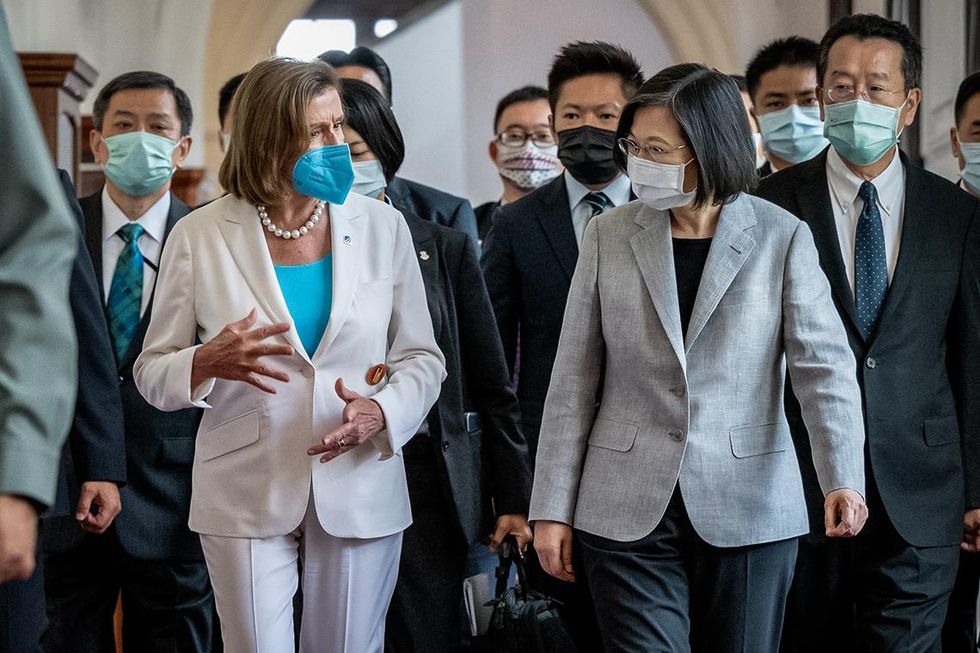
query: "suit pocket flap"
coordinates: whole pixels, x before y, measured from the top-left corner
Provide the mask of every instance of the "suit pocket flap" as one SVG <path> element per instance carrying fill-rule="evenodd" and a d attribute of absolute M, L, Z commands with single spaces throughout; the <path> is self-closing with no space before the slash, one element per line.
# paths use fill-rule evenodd
<path fill-rule="evenodd" d="M 218 424 L 199 436 L 197 444 L 199 460 L 206 461 L 244 447 L 255 442 L 259 439 L 259 415 L 257 410 L 245 414 Z"/>
<path fill-rule="evenodd" d="M 946 417 L 930 418 L 923 419 L 924 440 L 928 446 L 936 446 L 955 443 L 958 443 L 960 439 L 957 416 L 955 414 Z"/>
<path fill-rule="evenodd" d="M 196 438 L 192 437 L 181 437 L 177 438 L 163 438 L 160 458 L 162 463 L 176 465 L 189 465 L 193 463 Z"/>
<path fill-rule="evenodd" d="M 732 453 L 737 458 L 743 458 L 785 451 L 789 447 L 790 440 L 788 426 L 782 423 L 772 423 L 763 425 L 740 427 L 730 429 L 730 438 Z"/>
<path fill-rule="evenodd" d="M 633 447 L 638 431 L 638 425 L 606 418 L 596 418 L 588 442 L 592 446 L 623 452 L 629 451 Z"/>

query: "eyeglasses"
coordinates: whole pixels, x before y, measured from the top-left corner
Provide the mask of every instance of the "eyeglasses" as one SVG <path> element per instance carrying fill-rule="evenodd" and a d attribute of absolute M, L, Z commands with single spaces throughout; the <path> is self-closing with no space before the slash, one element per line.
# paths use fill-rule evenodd
<path fill-rule="evenodd" d="M 495 140 L 502 145 L 517 148 L 524 147 L 529 139 L 535 147 L 542 148 L 551 147 L 555 145 L 554 137 L 550 131 L 543 131 L 535 132 L 530 134 L 522 131 L 510 131 L 508 132 L 502 132 L 496 136 Z"/>
<path fill-rule="evenodd" d="M 836 84 L 824 89 L 826 96 L 833 102 L 846 102 L 861 98 L 874 104 L 886 105 L 893 95 L 904 92 L 904 89 L 900 90 L 888 90 L 878 85 L 874 85 L 866 89 L 859 92 L 853 85 L 845 84 Z"/>
<path fill-rule="evenodd" d="M 641 146 L 630 138 L 623 137 L 617 141 L 619 148 L 626 154 L 657 162 L 663 161 L 668 158 L 671 153 L 678 151 L 687 147 L 687 145 L 680 145 L 676 147 L 667 149 L 654 145 Z"/>

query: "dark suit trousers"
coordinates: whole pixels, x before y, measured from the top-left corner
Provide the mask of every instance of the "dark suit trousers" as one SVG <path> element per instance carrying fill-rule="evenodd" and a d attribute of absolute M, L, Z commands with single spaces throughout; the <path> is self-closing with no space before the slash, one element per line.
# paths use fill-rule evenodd
<path fill-rule="evenodd" d="M 944 653 L 977 653 L 980 649 L 977 645 L 978 636 L 977 627 L 977 600 L 980 587 L 980 555 L 961 552 L 959 569 L 950 601 L 942 636 L 942 649 Z"/>
<path fill-rule="evenodd" d="M 207 570 L 204 561 L 140 560 L 125 554 L 111 528 L 104 536 L 86 534 L 76 546 L 67 550 L 47 553 L 45 585 L 49 626 L 43 641 L 45 653 L 103 653 L 113 651 L 113 615 L 117 600 L 121 592 L 123 615 L 123 647 L 128 652 L 151 653 L 205 653 L 211 650 L 214 606 Z"/>
<path fill-rule="evenodd" d="M 575 545 L 581 549 L 584 565 L 579 567 L 578 576 L 584 572 L 594 599 L 606 653 L 680 653 L 690 651 L 701 653 L 775 653 L 778 649 L 786 597 L 792 578 L 797 548 L 796 538 L 751 546 L 724 548 L 710 546 L 698 536 L 687 515 L 679 490 L 675 492 L 659 525 L 647 536 L 634 542 L 619 542 L 576 530 Z"/>
<path fill-rule="evenodd" d="M 0 653 L 41 653 L 41 637 L 47 622 L 44 606 L 44 579 L 43 558 L 38 551 L 36 568 L 31 577 L 23 581 L 0 583 Z M 42 521 L 39 527 L 44 527 Z"/>
<path fill-rule="evenodd" d="M 385 650 L 391 653 L 448 653 L 460 650 L 463 644 L 462 590 L 468 547 L 457 522 L 456 514 L 436 465 L 436 453 L 431 439 L 424 435 L 418 435 L 403 448 L 413 522 L 404 533 L 398 578 L 386 620 Z"/>
<path fill-rule="evenodd" d="M 872 477 L 867 474 L 868 521 L 860 534 L 854 539 L 813 541 L 803 538 L 797 566 L 797 580 L 791 589 L 782 648 L 783 653 L 823 653 L 829 650 L 860 653 L 892 651 L 927 653 L 942 651 L 941 633 L 958 566 L 959 546 L 917 547 L 908 544 L 897 532 L 886 514 Z"/>

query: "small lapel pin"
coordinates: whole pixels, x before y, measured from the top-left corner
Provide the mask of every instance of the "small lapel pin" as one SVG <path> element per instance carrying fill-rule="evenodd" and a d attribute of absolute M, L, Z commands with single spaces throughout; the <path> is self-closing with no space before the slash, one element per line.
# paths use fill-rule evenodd
<path fill-rule="evenodd" d="M 352 239 L 350 235 L 345 235 L 343 236 L 343 240 L 344 244 L 349 246 L 352 245 Z"/>
<path fill-rule="evenodd" d="M 421 260 L 425 261 L 429 260 L 430 257 L 427 251 L 423 250 L 419 252 L 419 256 Z"/>

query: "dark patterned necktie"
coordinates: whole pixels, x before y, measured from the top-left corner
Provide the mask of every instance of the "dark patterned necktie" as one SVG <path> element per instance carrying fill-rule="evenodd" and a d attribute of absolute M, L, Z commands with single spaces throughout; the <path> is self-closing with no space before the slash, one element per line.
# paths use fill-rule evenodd
<path fill-rule="evenodd" d="M 858 322 L 866 340 L 874 333 L 888 288 L 887 261 L 883 228 L 877 202 L 876 187 L 870 182 L 864 181 L 857 195 L 865 202 L 856 226 L 854 259 L 855 265 L 855 297 Z"/>
<path fill-rule="evenodd" d="M 589 205 L 591 212 L 589 220 L 600 214 L 606 210 L 610 203 L 610 201 L 604 193 L 600 192 L 590 192 L 582 199 Z"/>
<path fill-rule="evenodd" d="M 111 284 L 107 304 L 110 333 L 117 361 L 121 361 L 129 348 L 139 322 L 143 288 L 143 269 L 144 259 L 138 245 L 139 238 L 144 232 L 144 227 L 135 223 L 130 223 L 119 229 L 117 233 L 125 244 L 118 257 Z"/>

